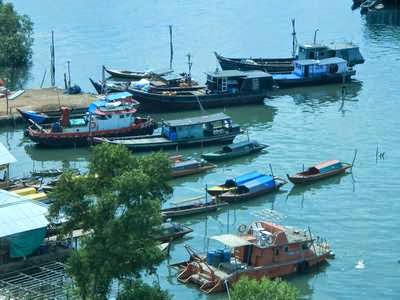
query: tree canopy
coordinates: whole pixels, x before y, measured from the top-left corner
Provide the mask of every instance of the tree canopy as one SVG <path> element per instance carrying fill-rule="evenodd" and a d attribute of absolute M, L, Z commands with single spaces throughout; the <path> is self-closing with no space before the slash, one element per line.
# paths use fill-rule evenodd
<path fill-rule="evenodd" d="M 170 175 L 170 168 L 168 158 L 160 153 L 139 157 L 132 155 L 124 146 L 102 144 L 93 148 L 88 173 L 83 176 L 76 176 L 70 173 L 63 174 L 53 193 L 55 201 L 50 207 L 50 219 L 56 223 L 60 215 L 65 215 L 65 220 L 60 229 L 61 234 L 67 235 L 75 229 L 79 228 L 88 233 L 81 241 L 80 248 L 72 254 L 67 263 L 67 269 L 78 289 L 80 296 L 84 299 L 105 299 L 110 290 L 111 283 L 115 280 L 122 282 L 130 282 L 129 288 L 141 287 L 141 291 L 148 292 L 148 286 L 135 283 L 135 279 L 140 278 L 141 271 L 153 272 L 156 265 L 163 259 L 163 255 L 158 247 L 158 243 L 153 239 L 155 230 L 161 223 L 160 204 L 171 191 L 167 183 Z"/>
<path fill-rule="evenodd" d="M 0 0 L 0 67 L 6 67 L 13 68 L 25 66 L 29 63 L 32 55 L 32 51 L 31 47 L 33 43 L 32 32 L 33 34 L 33 23 L 27 15 L 20 15 L 15 11 L 12 3 L 4 3 Z"/>
<path fill-rule="evenodd" d="M 235 283 L 231 291 L 231 300 L 240 300 L 244 299 L 253 300 L 293 300 L 298 299 L 299 293 L 296 287 L 293 286 L 286 282 L 279 279 L 273 280 L 264 277 L 259 281 L 246 277 L 242 277 Z"/>

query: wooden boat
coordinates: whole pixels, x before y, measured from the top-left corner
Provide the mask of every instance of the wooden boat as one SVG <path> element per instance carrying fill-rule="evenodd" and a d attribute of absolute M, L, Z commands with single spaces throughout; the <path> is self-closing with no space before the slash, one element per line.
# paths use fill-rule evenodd
<path fill-rule="evenodd" d="M 214 168 L 217 167 L 216 165 L 208 162 L 202 159 L 191 159 L 183 160 L 179 160 L 174 162 L 171 167 L 171 177 L 176 178 L 191 175 L 201 173 Z"/>
<path fill-rule="evenodd" d="M 188 246 L 186 248 L 190 256 L 188 260 L 174 265 L 179 271 L 177 278 L 179 282 L 186 284 L 194 284 L 203 292 L 208 294 L 225 291 L 226 285 L 231 286 L 243 276 L 258 279 L 265 277 L 273 278 L 286 276 L 297 273 L 302 273 L 325 262 L 334 256 L 329 244 L 322 238 L 316 238 L 312 235 L 311 230 L 305 231 L 264 221 L 257 221 L 248 226 L 243 224 L 239 226 L 239 234 L 225 234 L 211 237 L 211 241 L 216 241 L 222 244 L 223 248 L 209 251 L 205 254 L 198 253 Z"/>
<path fill-rule="evenodd" d="M 227 205 L 227 203 L 219 201 L 215 198 L 208 200 L 207 197 L 199 196 L 194 198 L 182 201 L 171 207 L 162 209 L 161 213 L 164 219 L 170 218 L 174 218 L 204 213 L 215 211 L 220 208 Z"/>
<path fill-rule="evenodd" d="M 218 198 L 220 200 L 228 203 L 245 201 L 271 192 L 279 190 L 279 189 L 288 182 L 284 179 L 269 175 L 265 175 L 249 181 L 237 186 L 237 188 L 226 192 L 219 195 Z"/>
<path fill-rule="evenodd" d="M 165 121 L 161 122 L 161 134 L 134 137 L 112 138 L 94 138 L 95 143 L 105 142 L 107 143 L 124 145 L 130 149 L 137 151 L 168 149 L 175 149 L 183 147 L 189 147 L 214 144 L 220 144 L 231 143 L 236 136 L 241 133 L 240 127 L 232 122 L 230 117 L 222 113 L 206 115 L 184 119 Z"/>
<path fill-rule="evenodd" d="M 347 82 L 351 80 L 351 76 L 355 75 L 355 70 L 347 66 L 347 60 L 336 57 L 318 60 L 298 60 L 294 61 L 295 70 L 291 73 L 273 74 L 274 83 L 280 88 L 285 88 L 305 86 Z"/>
<path fill-rule="evenodd" d="M 223 70 L 241 70 L 243 71 L 258 70 L 267 72 L 271 74 L 280 73 L 290 73 L 295 70 L 293 62 L 296 60 L 315 59 L 322 59 L 334 57 L 344 58 L 348 62 L 349 66 L 353 66 L 364 63 L 364 59 L 359 50 L 358 46 L 352 43 L 332 43 L 328 45 L 315 44 L 303 44 L 298 47 L 297 55 L 293 57 L 281 58 L 231 58 L 225 57 L 215 52 L 215 55 L 220 65 Z"/>
<path fill-rule="evenodd" d="M 165 91 L 134 89 L 129 89 L 135 99 L 141 103 L 141 108 L 148 111 L 163 111 L 199 109 L 253 104 L 261 104 L 268 95 L 268 91 L 272 89 L 272 75 L 261 71 L 253 71 L 245 72 L 234 70 L 229 71 L 218 71 L 207 74 L 207 80 L 205 89 L 178 91 L 173 91 L 169 90 Z"/>
<path fill-rule="evenodd" d="M 28 137 L 37 144 L 49 147 L 64 147 L 83 146 L 88 145 L 93 137 L 105 137 L 135 135 L 152 134 L 156 125 L 152 119 L 137 117 L 136 112 L 135 104 L 123 104 L 120 102 L 111 103 L 103 101 L 97 101 L 92 103 L 87 114 L 80 118 L 70 118 L 70 109 L 65 107 L 61 109 L 63 113 L 59 122 L 55 122 L 51 124 L 42 126 L 32 121 L 32 125 L 28 127 L 26 132 Z"/>
<path fill-rule="evenodd" d="M 232 144 L 224 146 L 222 149 L 215 152 L 211 152 L 200 155 L 208 161 L 213 161 L 211 162 L 226 160 L 248 155 L 259 152 L 268 146 L 263 144 L 257 143 L 259 142 L 252 140 L 254 141 L 246 141 Z"/>
<path fill-rule="evenodd" d="M 50 123 L 58 121 L 61 116 L 61 109 L 59 110 L 54 110 L 41 112 L 37 112 L 32 110 L 24 110 L 20 108 L 16 108 L 22 117 L 28 124 L 30 119 L 31 120 L 38 124 L 50 124 Z M 70 116 L 74 118 L 83 116 L 86 112 L 88 108 L 73 108 L 70 112 Z"/>
<path fill-rule="evenodd" d="M 156 239 L 162 242 L 170 242 L 177 239 L 181 238 L 185 235 L 192 232 L 194 230 L 189 227 L 179 223 L 173 222 L 166 222 L 161 224 L 160 231 L 158 235 L 157 234 Z"/>
<path fill-rule="evenodd" d="M 287 174 L 288 179 L 294 184 L 306 184 L 310 183 L 336 175 L 343 173 L 348 169 L 352 167 L 352 164 L 341 162 L 337 160 L 329 160 L 331 161 L 326 161 L 316 165 L 309 168 L 305 171 L 297 173 L 293 175 Z"/>
<path fill-rule="evenodd" d="M 224 184 L 222 184 L 215 186 L 207 188 L 207 191 L 210 195 L 215 196 L 219 196 L 219 195 L 229 191 L 234 190 L 238 188 L 238 186 L 242 185 L 247 182 L 250 181 L 257 179 L 257 178 L 265 176 L 263 173 L 257 171 L 253 171 L 241 175 L 234 178 L 227 179 Z"/>
<path fill-rule="evenodd" d="M 79 169 L 75 169 L 75 168 L 73 169 L 48 169 L 33 171 L 31 173 L 32 176 L 37 177 L 57 177 L 61 175 L 66 171 L 74 173 L 74 174 L 79 175 L 80 173 Z"/>
<path fill-rule="evenodd" d="M 143 78 L 147 78 L 152 76 L 152 74 L 163 75 L 173 72 L 171 69 L 167 69 L 153 70 L 142 72 L 144 71 L 136 71 L 120 70 L 104 68 L 106 72 L 115 78 L 121 78 L 135 80 L 139 80 Z"/>
<path fill-rule="evenodd" d="M 111 93 L 122 92 L 127 91 L 128 87 L 129 87 L 130 81 L 109 81 L 108 79 L 104 85 L 103 82 L 99 80 L 97 81 L 92 80 L 94 79 L 89 78 L 89 80 L 94 88 L 98 94 Z M 105 91 L 103 91 L 103 88 L 105 88 Z"/>

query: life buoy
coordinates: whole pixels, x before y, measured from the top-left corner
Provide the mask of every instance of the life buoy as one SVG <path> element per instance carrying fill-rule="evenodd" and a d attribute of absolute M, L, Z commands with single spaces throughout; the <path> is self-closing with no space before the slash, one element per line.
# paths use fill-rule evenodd
<path fill-rule="evenodd" d="M 245 224 L 242 224 L 238 226 L 238 232 L 240 233 L 244 233 L 246 231 L 247 227 Z"/>
<path fill-rule="evenodd" d="M 90 123 L 90 127 L 91 129 L 95 129 L 96 128 L 96 124 L 95 121 L 91 121 Z"/>

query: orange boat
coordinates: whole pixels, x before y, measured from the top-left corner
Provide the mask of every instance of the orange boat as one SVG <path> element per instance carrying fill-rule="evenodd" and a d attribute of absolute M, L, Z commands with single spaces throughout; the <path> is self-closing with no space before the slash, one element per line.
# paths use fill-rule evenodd
<path fill-rule="evenodd" d="M 187 245 L 186 248 L 191 256 L 188 261 L 176 264 L 180 270 L 177 279 L 183 283 L 192 283 L 198 285 L 200 290 L 206 294 L 224 291 L 227 285 L 234 283 L 243 275 L 253 278 L 260 279 L 264 276 L 271 278 L 280 277 L 292 274 L 305 272 L 310 268 L 323 263 L 334 256 L 327 242 L 319 238 L 314 239 L 309 228 L 305 231 L 282 226 L 262 221 L 256 221 L 248 227 L 244 225 L 239 226 L 239 235 L 227 234 L 211 237 L 211 239 L 218 241 L 226 247 L 222 250 L 209 251 L 205 257 L 196 253 Z"/>

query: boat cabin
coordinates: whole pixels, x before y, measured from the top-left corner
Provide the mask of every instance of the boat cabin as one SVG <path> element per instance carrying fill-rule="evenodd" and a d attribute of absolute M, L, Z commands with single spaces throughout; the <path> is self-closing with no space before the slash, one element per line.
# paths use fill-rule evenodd
<path fill-rule="evenodd" d="M 310 167 L 305 173 L 307 173 L 307 175 L 312 175 L 320 173 L 325 173 L 342 168 L 342 162 L 341 162 L 337 160 L 329 160 L 331 161 L 326 161 L 314 166 Z"/>
<path fill-rule="evenodd" d="M 312 59 L 298 60 L 294 61 L 294 69 L 293 74 L 297 76 L 306 78 L 315 77 L 319 77 L 324 75 L 333 74 L 345 74 L 348 69 L 347 65 L 347 61 L 341 58 L 335 57 L 330 57 L 332 58 L 327 58 L 319 60 Z"/>
<path fill-rule="evenodd" d="M 256 141 L 242 141 L 244 142 L 235 143 L 228 145 L 224 146 L 222 149 L 222 150 L 224 153 L 228 153 L 246 150 L 247 149 L 252 149 L 259 146 L 259 143 Z"/>
<path fill-rule="evenodd" d="M 206 84 L 208 89 L 213 92 L 220 93 L 249 93 L 260 92 L 272 89 L 273 83 L 272 76 L 268 73 L 261 71 L 247 71 L 231 70 L 227 70 L 221 71 L 220 70 L 211 73 L 207 73 L 207 80 Z"/>
<path fill-rule="evenodd" d="M 360 52 L 359 47 L 351 43 L 332 43 L 328 45 L 316 44 L 304 44 L 299 46 L 298 51 L 298 60 L 307 60 L 311 59 L 319 60 L 336 57 L 345 59 L 349 66 L 353 66 L 357 64 L 362 64 L 365 60 Z"/>
<path fill-rule="evenodd" d="M 195 140 L 213 136 L 224 135 L 228 133 L 239 133 L 240 129 L 239 125 L 233 123 L 230 117 L 221 112 L 216 114 L 208 115 L 183 119 L 164 121 L 162 123 L 162 136 L 172 141 Z"/>

